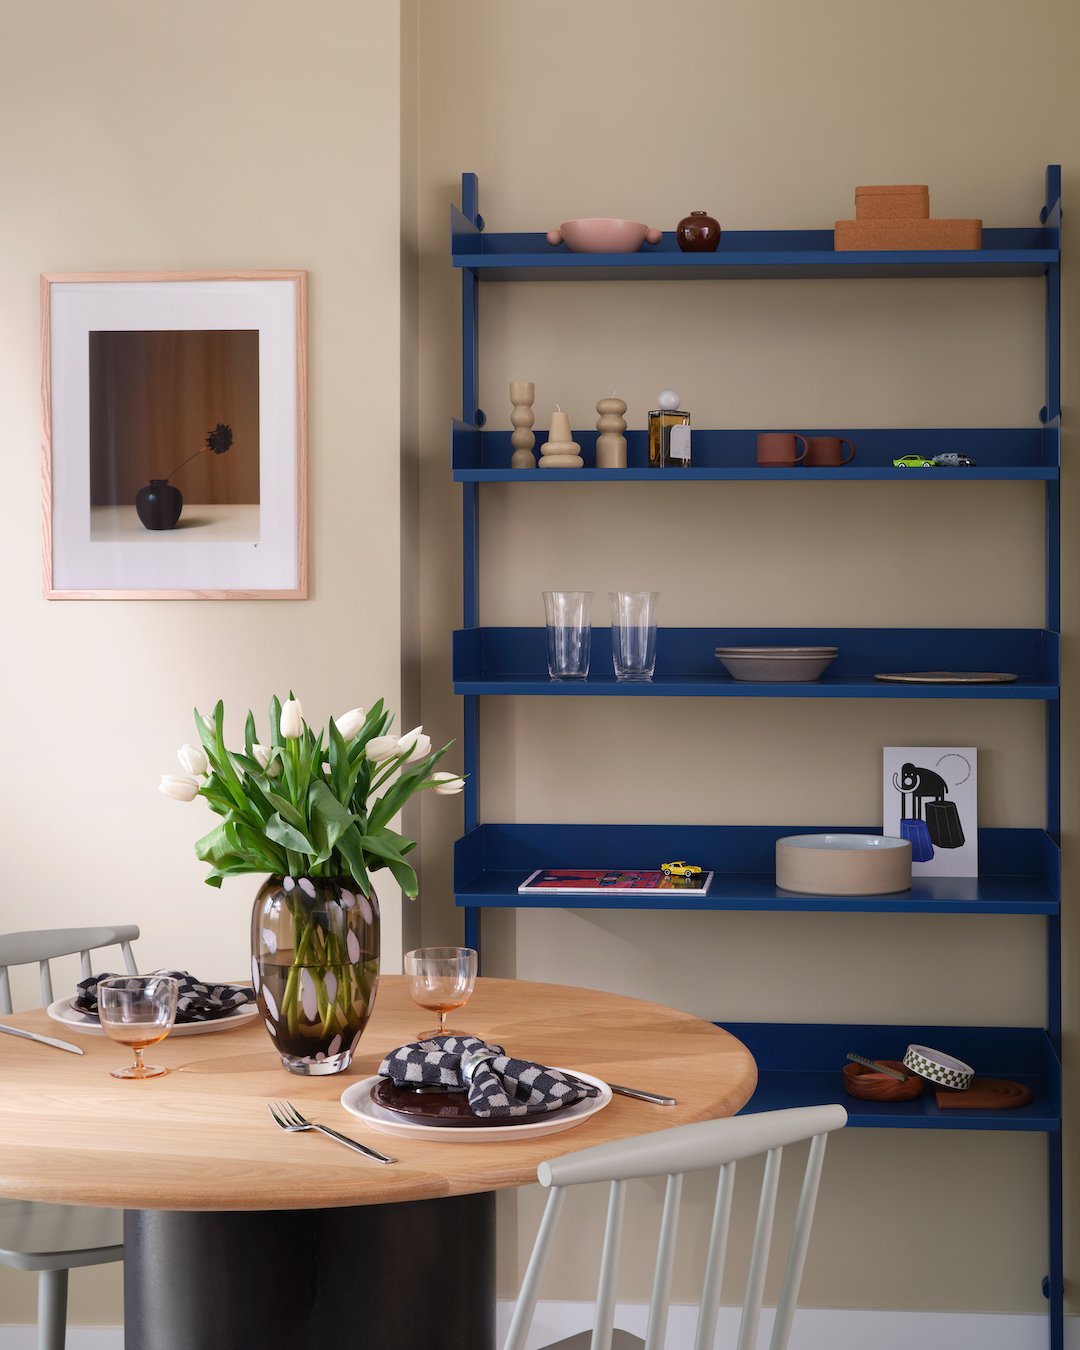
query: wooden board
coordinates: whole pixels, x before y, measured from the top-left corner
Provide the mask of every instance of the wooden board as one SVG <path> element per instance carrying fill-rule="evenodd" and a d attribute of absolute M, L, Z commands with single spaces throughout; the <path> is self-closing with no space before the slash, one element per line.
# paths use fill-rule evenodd
<path fill-rule="evenodd" d="M 1027 1086 L 1010 1080 L 975 1077 L 968 1088 L 961 1091 L 939 1087 L 935 1089 L 936 1104 L 942 1109 L 974 1109 L 999 1110 L 1026 1105 L 1032 1101 L 1033 1093 Z"/>
<path fill-rule="evenodd" d="M 480 979 L 471 1002 L 454 1018 L 459 1024 L 523 1057 L 590 1072 L 604 1079 L 678 1097 L 676 1108 L 663 1108 L 620 1097 L 580 1126 L 549 1138 L 469 1144 L 399 1139 L 376 1133 L 340 1106 L 340 1094 L 359 1078 L 375 1073 L 385 1052 L 414 1038 L 431 1017 L 409 1001 L 401 976 L 387 976 L 380 983 L 376 1009 L 349 1072 L 316 1079 L 285 1073 L 262 1025 L 158 1044 L 147 1055 L 173 1072 L 145 1082 L 113 1080 L 107 1070 L 126 1060 L 126 1049 L 102 1038 L 80 1037 L 37 1011 L 3 1019 L 11 1024 L 81 1044 L 80 1057 L 12 1037 L 0 1037 L 0 1194 L 15 1198 L 150 1209 L 243 1210 L 332 1207 L 440 1197 L 528 1184 L 543 1159 L 599 1143 L 738 1112 L 754 1091 L 757 1075 L 752 1055 L 732 1035 L 696 1017 L 653 1003 L 595 991 L 521 981 Z M 267 1102 L 289 1099 L 302 1113 L 398 1157 L 394 1166 L 373 1165 L 313 1132 L 286 1135 L 269 1118 Z"/>

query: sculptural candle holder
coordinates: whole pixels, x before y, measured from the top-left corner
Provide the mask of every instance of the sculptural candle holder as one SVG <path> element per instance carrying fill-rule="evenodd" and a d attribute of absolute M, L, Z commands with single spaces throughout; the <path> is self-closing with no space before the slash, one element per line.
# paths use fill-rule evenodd
<path fill-rule="evenodd" d="M 583 468 L 584 461 L 580 454 L 580 445 L 573 441 L 568 414 L 557 405 L 552 416 L 548 439 L 541 447 L 540 468 Z"/>
<path fill-rule="evenodd" d="M 511 419 L 514 430 L 510 437 L 513 450 L 510 466 L 515 469 L 535 469 L 536 461 L 533 451 L 535 436 L 531 429 L 536 418 L 532 407 L 535 397 L 535 386 L 533 382 L 513 381 L 510 385 L 510 396 L 513 407 Z"/>
<path fill-rule="evenodd" d="M 596 467 L 606 469 L 626 468 L 627 464 L 626 417 L 627 403 L 613 395 L 609 397 L 600 399 L 595 407 L 599 416 L 597 424 L 599 434 L 596 449 Z"/>

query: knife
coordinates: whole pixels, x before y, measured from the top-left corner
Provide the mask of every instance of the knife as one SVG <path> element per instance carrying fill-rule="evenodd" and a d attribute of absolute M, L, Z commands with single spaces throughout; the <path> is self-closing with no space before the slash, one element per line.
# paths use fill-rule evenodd
<path fill-rule="evenodd" d="M 677 1105 L 675 1097 L 656 1094 L 620 1085 L 609 1083 L 609 1087 L 613 1093 L 641 1100 L 662 1106 L 669 1107 Z"/>
<path fill-rule="evenodd" d="M 83 1049 L 67 1042 L 10 1026 L 0 1023 L 0 1032 L 34 1041 L 62 1050 L 80 1055 L 84 1053 Z"/>

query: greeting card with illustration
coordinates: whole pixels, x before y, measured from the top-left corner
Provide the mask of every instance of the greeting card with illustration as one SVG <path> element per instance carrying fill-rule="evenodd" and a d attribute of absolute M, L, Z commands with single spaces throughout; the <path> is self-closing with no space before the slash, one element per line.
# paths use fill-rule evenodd
<path fill-rule="evenodd" d="M 978 877 L 977 810 L 977 750 L 973 747 L 886 747 L 883 752 L 884 766 L 883 834 L 909 839 L 912 846 L 912 875 Z"/>

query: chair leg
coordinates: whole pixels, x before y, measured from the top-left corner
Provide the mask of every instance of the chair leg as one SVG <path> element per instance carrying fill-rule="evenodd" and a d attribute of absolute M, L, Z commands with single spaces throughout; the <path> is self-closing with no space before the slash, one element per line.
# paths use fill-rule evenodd
<path fill-rule="evenodd" d="M 68 1285 L 68 1269 L 40 1271 L 38 1275 L 38 1350 L 65 1350 Z"/>

